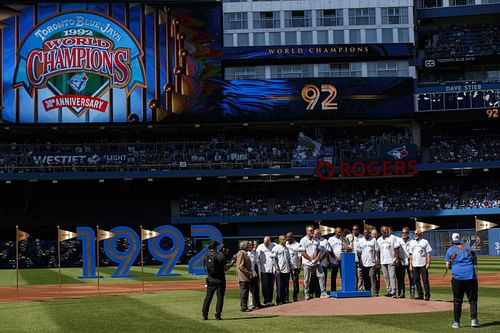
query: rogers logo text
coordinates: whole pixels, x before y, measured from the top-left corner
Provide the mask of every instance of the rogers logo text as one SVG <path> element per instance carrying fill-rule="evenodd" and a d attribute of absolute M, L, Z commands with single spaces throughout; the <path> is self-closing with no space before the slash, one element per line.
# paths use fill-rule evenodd
<path fill-rule="evenodd" d="M 130 79 L 130 68 L 128 64 L 130 60 L 130 50 L 126 49 L 120 49 L 114 50 L 113 42 L 104 38 L 94 37 L 66 37 L 45 41 L 43 44 L 44 49 L 36 49 L 30 52 L 27 58 L 27 69 L 28 79 L 35 88 L 45 86 L 46 82 L 49 77 L 66 73 L 72 73 L 76 71 L 84 71 L 106 76 L 110 78 L 112 85 L 121 88 L 125 87 Z"/>
<path fill-rule="evenodd" d="M 328 180 L 334 177 L 368 177 L 391 176 L 417 175 L 416 160 L 410 160 L 406 161 L 400 160 L 395 161 L 374 161 L 367 163 L 360 161 L 352 163 L 346 162 L 341 162 L 337 168 L 331 162 L 323 161 L 317 164 L 315 172 L 318 177 L 323 180 Z"/>

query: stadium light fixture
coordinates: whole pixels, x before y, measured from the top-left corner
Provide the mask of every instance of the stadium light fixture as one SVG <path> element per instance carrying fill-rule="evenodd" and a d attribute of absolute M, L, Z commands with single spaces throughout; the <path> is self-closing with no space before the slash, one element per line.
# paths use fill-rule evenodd
<path fill-rule="evenodd" d="M 5 183 L 6 184 L 11 184 L 11 181 L 10 180 L 6 180 Z"/>
<path fill-rule="evenodd" d="M 148 178 L 147 181 L 149 182 L 153 182 L 153 178 Z"/>
<path fill-rule="evenodd" d="M 99 179 L 98 182 L 100 183 L 104 183 L 104 179 Z"/>
<path fill-rule="evenodd" d="M 202 126 L 199 124 L 195 124 L 194 126 L 195 128 L 199 128 Z"/>
<path fill-rule="evenodd" d="M 100 126 L 99 128 L 100 130 L 104 130 L 105 128 L 105 126 Z"/>
<path fill-rule="evenodd" d="M 442 174 L 442 170 L 437 170 L 436 173 L 438 174 Z"/>
<path fill-rule="evenodd" d="M 244 127 L 248 127 L 248 123 L 244 123 L 242 124 Z"/>
<path fill-rule="evenodd" d="M 198 181 L 201 181 L 202 179 L 202 177 L 196 177 L 197 182 Z"/>
<path fill-rule="evenodd" d="M 6 130 L 10 130 L 10 126 L 5 126 L 4 129 Z"/>
<path fill-rule="evenodd" d="M 52 126 L 51 128 L 52 130 L 56 130 L 59 128 L 56 126 Z"/>
<path fill-rule="evenodd" d="M 247 176 L 243 176 L 243 180 L 247 180 L 250 178 Z"/>
<path fill-rule="evenodd" d="M 300 175 L 295 175 L 294 178 L 296 179 L 300 179 Z"/>
<path fill-rule="evenodd" d="M 483 168 L 483 172 L 489 172 L 489 168 Z"/>
<path fill-rule="evenodd" d="M 55 179 L 53 180 L 52 181 L 53 184 L 57 184 L 58 182 L 59 181 Z"/>

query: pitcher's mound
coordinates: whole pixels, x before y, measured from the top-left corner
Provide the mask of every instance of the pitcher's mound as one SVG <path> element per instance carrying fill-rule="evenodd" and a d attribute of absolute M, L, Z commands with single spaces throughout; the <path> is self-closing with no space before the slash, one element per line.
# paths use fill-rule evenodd
<path fill-rule="evenodd" d="M 369 297 L 367 298 L 360 298 L 338 299 L 333 298 L 321 299 L 315 299 L 255 310 L 251 314 L 268 315 L 293 316 L 334 316 L 357 315 L 398 314 L 403 313 L 418 313 L 442 311 L 453 311 L 453 303 L 442 301 L 428 301 L 404 299 L 397 299 L 382 297 Z"/>

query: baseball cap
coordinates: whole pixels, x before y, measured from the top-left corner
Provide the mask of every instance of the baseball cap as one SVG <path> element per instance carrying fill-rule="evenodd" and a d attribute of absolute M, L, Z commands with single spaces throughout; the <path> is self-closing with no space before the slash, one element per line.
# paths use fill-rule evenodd
<path fill-rule="evenodd" d="M 460 235 L 457 233 L 453 233 L 452 235 L 452 239 L 453 243 L 460 243 Z"/>

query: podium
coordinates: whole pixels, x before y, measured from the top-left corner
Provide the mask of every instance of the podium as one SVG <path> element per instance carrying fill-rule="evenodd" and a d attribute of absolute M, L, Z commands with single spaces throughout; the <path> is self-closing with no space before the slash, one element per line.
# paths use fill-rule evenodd
<path fill-rule="evenodd" d="M 332 291 L 330 294 L 331 297 L 338 298 L 369 297 L 371 297 L 371 291 L 358 291 L 356 287 L 356 273 L 355 253 L 349 252 L 342 252 L 341 255 L 341 291 Z"/>

